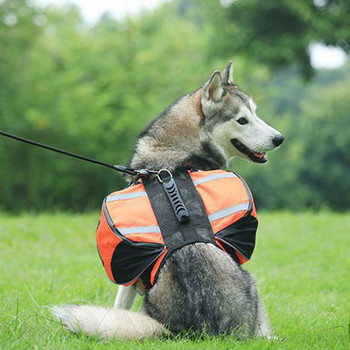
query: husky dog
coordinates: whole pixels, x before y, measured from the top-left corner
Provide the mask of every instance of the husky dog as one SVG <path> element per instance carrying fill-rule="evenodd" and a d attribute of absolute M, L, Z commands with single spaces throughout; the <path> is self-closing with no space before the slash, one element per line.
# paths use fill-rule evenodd
<path fill-rule="evenodd" d="M 268 320 L 261 302 L 252 276 L 240 267 L 228 254 L 211 244 L 196 243 L 181 247 L 172 254 L 161 269 L 156 283 L 149 291 L 141 290 L 145 295 L 142 311 L 137 313 L 130 311 L 134 301 L 137 287 L 119 287 L 115 308 L 105 308 L 89 306 L 72 306 L 54 307 L 53 312 L 56 317 L 73 332 L 82 332 L 104 338 L 128 339 L 163 335 L 170 331 L 175 334 L 188 331 L 203 332 L 210 334 L 233 334 L 240 339 L 257 336 L 269 338 L 271 333 Z M 256 113 L 256 106 L 251 98 L 233 83 L 233 65 L 231 61 L 222 73 L 215 71 L 203 87 L 182 97 L 169 107 L 140 134 L 135 151 L 130 163 L 131 167 L 137 169 L 145 168 L 155 170 L 164 169 L 173 170 L 180 166 L 196 169 L 209 170 L 225 168 L 229 159 L 236 156 L 258 163 L 268 162 L 266 152 L 278 147 L 284 140 L 282 135 L 259 118 Z"/>

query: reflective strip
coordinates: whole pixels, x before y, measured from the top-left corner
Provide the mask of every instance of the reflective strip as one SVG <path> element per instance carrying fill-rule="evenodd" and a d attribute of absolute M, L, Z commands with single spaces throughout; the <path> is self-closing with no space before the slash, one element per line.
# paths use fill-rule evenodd
<path fill-rule="evenodd" d="M 107 197 L 107 202 L 110 202 L 118 200 L 123 200 L 135 198 L 139 197 L 143 197 L 147 196 L 146 192 L 142 191 L 140 192 L 133 193 L 119 194 Z"/>
<path fill-rule="evenodd" d="M 243 204 L 238 204 L 234 206 L 218 211 L 213 213 L 208 216 L 210 222 L 220 219 L 235 213 L 240 211 L 247 210 L 248 210 L 249 207 L 249 203 L 241 203 Z"/>
<path fill-rule="evenodd" d="M 142 233 L 160 233 L 160 230 L 159 226 L 141 226 L 139 227 L 120 228 L 117 228 L 120 233 L 124 235 Z"/>
<path fill-rule="evenodd" d="M 193 182 L 195 186 L 199 185 L 199 184 L 218 179 L 225 178 L 235 178 L 238 176 L 232 173 L 218 173 L 202 178 L 198 179 Z"/>

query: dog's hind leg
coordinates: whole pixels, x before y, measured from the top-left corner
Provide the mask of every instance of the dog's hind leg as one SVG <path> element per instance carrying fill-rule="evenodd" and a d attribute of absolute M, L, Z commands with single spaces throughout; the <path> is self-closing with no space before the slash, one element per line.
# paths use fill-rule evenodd
<path fill-rule="evenodd" d="M 137 292 L 136 288 L 133 284 L 132 286 L 119 286 L 116 299 L 114 305 L 115 308 L 118 309 L 130 310 L 132 307 L 134 303 L 136 296 Z"/>
<path fill-rule="evenodd" d="M 271 333 L 271 329 L 268 317 L 267 318 L 266 312 L 262 303 L 260 299 L 258 302 L 257 326 L 256 331 L 256 335 L 257 337 L 268 338 L 266 339 L 271 340 L 274 338 Z"/>

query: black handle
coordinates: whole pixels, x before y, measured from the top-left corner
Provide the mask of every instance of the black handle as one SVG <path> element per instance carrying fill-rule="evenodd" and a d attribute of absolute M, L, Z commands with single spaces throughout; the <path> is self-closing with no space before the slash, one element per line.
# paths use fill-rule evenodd
<path fill-rule="evenodd" d="M 185 222 L 189 220 L 189 213 L 181 197 L 180 193 L 174 180 L 173 177 L 171 177 L 165 181 L 162 182 L 163 186 L 164 189 L 169 199 L 175 214 L 179 222 Z"/>

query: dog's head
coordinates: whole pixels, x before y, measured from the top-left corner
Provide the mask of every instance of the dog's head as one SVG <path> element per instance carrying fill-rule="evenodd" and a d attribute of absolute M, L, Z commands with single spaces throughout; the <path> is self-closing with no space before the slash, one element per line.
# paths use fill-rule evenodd
<path fill-rule="evenodd" d="M 256 106 L 252 98 L 237 87 L 233 81 L 233 66 L 231 61 L 228 66 L 222 73 L 215 71 L 210 79 L 205 84 L 202 89 L 201 105 L 204 118 L 204 129 L 211 139 L 224 153 L 227 159 L 237 156 L 243 158 L 259 163 L 264 163 L 268 161 L 266 152 L 274 149 L 282 144 L 284 137 L 276 130 L 267 124 L 256 115 Z"/>

